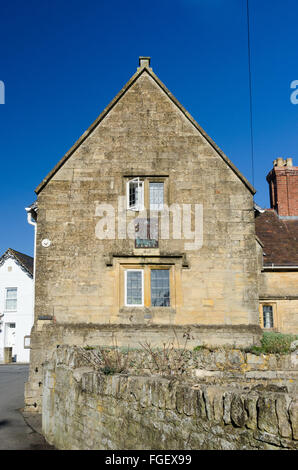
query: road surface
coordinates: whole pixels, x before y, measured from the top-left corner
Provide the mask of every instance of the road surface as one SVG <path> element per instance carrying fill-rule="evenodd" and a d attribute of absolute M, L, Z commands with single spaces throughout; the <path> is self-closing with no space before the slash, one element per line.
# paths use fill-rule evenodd
<path fill-rule="evenodd" d="M 24 385 L 27 380 L 29 369 L 29 365 L 8 364 L 10 365 L 0 365 L 0 450 L 42 450 L 51 449 L 44 439 L 42 435 L 35 431 L 24 420 L 21 410 L 24 406 Z"/>

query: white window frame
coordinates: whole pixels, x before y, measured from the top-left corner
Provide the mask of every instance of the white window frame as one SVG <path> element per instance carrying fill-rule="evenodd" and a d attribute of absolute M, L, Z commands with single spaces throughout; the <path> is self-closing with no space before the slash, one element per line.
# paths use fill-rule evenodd
<path fill-rule="evenodd" d="M 9 287 L 5 288 L 5 300 L 4 311 L 9 312 L 15 312 L 17 311 L 18 301 L 18 288 L 16 287 Z M 8 290 L 10 290 L 13 289 L 16 291 L 16 298 L 14 299 L 8 299 L 7 296 Z M 7 300 L 15 300 L 16 302 L 16 308 L 12 309 L 8 309 L 7 306 Z"/>
<path fill-rule="evenodd" d="M 31 337 L 30 335 L 26 335 L 25 337 L 24 335 L 24 346 L 23 344 L 24 349 L 31 349 L 30 342 L 31 344 Z"/>
<path fill-rule="evenodd" d="M 126 189 L 127 197 L 127 209 L 129 210 L 136 211 L 140 211 L 144 210 L 144 181 L 141 181 L 139 177 L 127 181 Z M 129 201 L 130 191 L 130 185 L 133 184 L 135 185 L 137 182 L 137 187 L 141 196 L 140 199 L 137 204 L 133 205 L 130 205 L 130 199 Z"/>
<path fill-rule="evenodd" d="M 142 269 L 126 269 L 125 271 L 124 282 L 125 300 L 125 306 L 130 307 L 144 307 L 144 270 Z M 142 304 L 128 304 L 127 301 L 127 273 L 130 272 L 141 272 L 142 274 Z"/>

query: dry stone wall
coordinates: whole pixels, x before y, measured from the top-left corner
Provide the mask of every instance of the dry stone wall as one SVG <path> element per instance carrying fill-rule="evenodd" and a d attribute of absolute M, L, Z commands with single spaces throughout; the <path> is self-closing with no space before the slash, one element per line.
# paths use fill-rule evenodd
<path fill-rule="evenodd" d="M 151 450 L 188 449 L 298 449 L 298 404 L 297 395 L 287 392 L 284 387 L 266 388 L 240 387 L 236 380 L 233 384 L 210 384 L 194 380 L 171 378 L 127 374 L 105 375 L 87 366 L 79 349 L 65 346 L 57 349 L 51 359 L 44 365 L 43 422 L 43 432 L 48 441 L 60 449 L 102 449 L 113 450 L 146 449 Z"/>
<path fill-rule="evenodd" d="M 159 346 L 165 343 L 174 342 L 177 348 L 176 334 L 181 345 L 185 343 L 185 334 L 191 335 L 187 347 L 192 349 L 201 344 L 214 346 L 218 347 L 229 343 L 242 348 L 258 343 L 261 335 L 261 330 L 258 326 L 224 325 L 211 326 L 195 325 L 183 326 L 177 325 L 173 328 L 166 325 L 139 325 L 134 323 L 130 325 L 76 324 L 55 324 L 45 320 L 36 322 L 31 333 L 31 348 L 29 380 L 25 387 L 25 400 L 26 410 L 40 412 L 43 383 L 43 363 L 50 358 L 54 350 L 60 345 L 93 346 L 105 346 L 112 345 L 115 340 L 118 345 L 133 348 L 140 348 L 140 342 L 148 342 L 153 346 Z"/>

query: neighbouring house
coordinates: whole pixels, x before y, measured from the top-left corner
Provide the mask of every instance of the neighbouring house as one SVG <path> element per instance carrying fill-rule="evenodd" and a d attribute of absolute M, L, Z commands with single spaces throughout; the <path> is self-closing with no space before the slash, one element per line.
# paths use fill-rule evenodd
<path fill-rule="evenodd" d="M 279 158 L 274 161 L 274 167 L 267 176 L 270 194 L 270 209 L 262 209 L 256 206 L 256 233 L 262 244 L 262 253 L 263 257 L 259 282 L 260 320 L 261 328 L 285 333 L 298 334 L 298 167 L 294 166 L 291 158 L 287 159 Z"/>
<path fill-rule="evenodd" d="M 5 348 L 12 348 L 11 354 L 13 362 L 29 362 L 30 357 L 29 340 L 27 343 L 25 339 L 29 339 L 34 320 L 33 303 L 33 295 L 34 291 L 33 280 L 33 258 L 10 248 L 0 257 L 0 344 L 0 362 L 4 362 Z"/>
<path fill-rule="evenodd" d="M 189 348 L 201 344 L 247 346 L 257 343 L 262 333 L 259 323 L 259 243 L 256 239 L 253 196 L 255 189 L 182 106 L 154 73 L 148 57 L 140 57 L 138 70 L 107 107 L 36 189 L 37 203 L 26 210 L 36 222 L 36 272 L 35 319 L 31 337 L 31 367 L 25 395 L 27 409 L 40 410 L 42 391 L 42 364 L 54 348 L 62 344 L 110 344 L 116 335 L 118 344 L 136 346 L 141 341 L 148 341 L 155 345 L 161 345 L 176 335 L 182 341 L 189 336 Z"/>

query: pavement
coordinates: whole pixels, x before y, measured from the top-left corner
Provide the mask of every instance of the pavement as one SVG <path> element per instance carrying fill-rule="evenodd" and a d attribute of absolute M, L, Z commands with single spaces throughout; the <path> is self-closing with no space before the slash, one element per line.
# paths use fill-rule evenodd
<path fill-rule="evenodd" d="M 41 415 L 37 415 L 32 413 L 23 413 L 24 401 L 24 385 L 28 378 L 29 369 L 29 365 L 13 363 L 9 364 L 1 365 L 0 370 L 0 450 L 54 450 L 54 448 L 47 443 L 41 433 Z"/>

